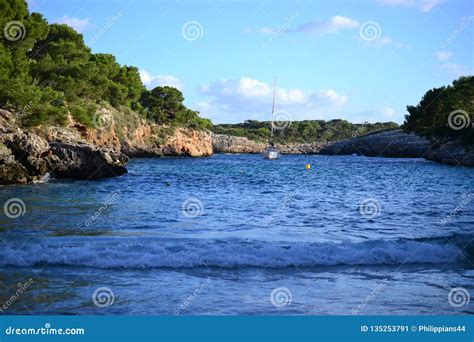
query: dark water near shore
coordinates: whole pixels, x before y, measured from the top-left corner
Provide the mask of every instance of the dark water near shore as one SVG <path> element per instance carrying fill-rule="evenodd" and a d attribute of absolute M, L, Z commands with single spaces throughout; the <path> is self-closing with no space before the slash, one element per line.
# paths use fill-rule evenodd
<path fill-rule="evenodd" d="M 276 161 L 267 161 L 256 155 L 221 155 L 203 159 L 169 158 L 132 160 L 126 176 L 98 181 L 51 181 L 41 184 L 0 188 L 1 205 L 13 198 L 22 199 L 26 208 L 24 215 L 14 219 L 0 214 L 0 306 L 9 302 L 6 314 L 348 314 L 473 314 L 474 309 L 472 301 L 461 306 L 449 304 L 448 295 L 453 288 L 463 288 L 462 297 L 474 292 L 474 169 L 446 166 L 419 159 L 391 159 L 358 157 L 286 156 Z M 305 168 L 306 163 L 313 165 L 309 172 Z M 24 290 L 18 295 L 20 282 Z"/>

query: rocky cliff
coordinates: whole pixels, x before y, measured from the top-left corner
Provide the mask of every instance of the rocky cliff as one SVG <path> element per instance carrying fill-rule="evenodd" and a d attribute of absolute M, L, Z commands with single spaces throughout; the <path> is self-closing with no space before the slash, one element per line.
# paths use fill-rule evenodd
<path fill-rule="evenodd" d="M 431 147 L 430 142 L 426 139 L 418 136 L 412 133 L 408 134 L 398 129 L 370 134 L 363 136 L 345 140 L 331 144 L 321 150 L 320 153 L 326 155 L 346 155 L 357 154 L 367 156 L 398 157 L 408 158 L 412 157 L 423 157 Z"/>
<path fill-rule="evenodd" d="M 430 151 L 424 156 L 426 159 L 435 161 L 441 163 L 455 166 L 462 165 L 460 166 L 474 167 L 474 145 L 464 145 L 457 141 L 446 141 L 444 142 L 436 143 Z"/>
<path fill-rule="evenodd" d="M 259 143 L 248 139 L 244 137 L 231 136 L 222 134 L 212 134 L 212 148 L 215 153 L 261 153 L 265 149 L 266 145 L 263 143 Z"/>
<path fill-rule="evenodd" d="M 200 157 L 212 155 L 212 143 L 210 134 L 206 132 L 183 128 L 178 128 L 156 125 L 140 117 L 134 112 L 123 114 L 112 108 L 101 108 L 101 115 L 108 118 L 105 124 L 94 127 L 87 127 L 75 121 L 69 116 L 68 124 L 64 127 L 51 126 L 34 128 L 36 133 L 49 141 L 58 141 L 72 143 L 80 141 L 98 146 L 105 146 L 122 152 L 130 157 L 182 156 Z"/>
<path fill-rule="evenodd" d="M 266 143 L 252 141 L 244 137 L 238 137 L 219 134 L 212 134 L 212 148 L 215 153 L 253 153 L 257 154 L 262 152 L 267 147 Z M 276 148 L 277 146 L 283 154 L 317 154 L 327 143 L 306 143 L 304 144 L 276 144 Z"/>
<path fill-rule="evenodd" d="M 329 145 L 321 150 L 319 154 L 330 155 L 346 155 L 355 154 L 367 156 L 395 157 L 406 158 L 423 158 L 445 164 L 468 166 L 474 166 L 474 146 L 468 146 L 464 145 L 458 141 L 435 141 L 431 142 L 425 138 L 416 135 L 412 133 L 407 133 L 401 130 L 392 130 L 390 131 L 378 132 L 363 136 L 334 143 Z"/>
<path fill-rule="evenodd" d="M 96 179 L 121 175 L 127 172 L 125 166 L 129 158 L 119 151 L 106 147 L 100 147 L 80 141 L 72 143 L 56 142 L 50 142 L 33 132 L 23 130 L 16 125 L 12 113 L 0 109 L 0 184 L 24 184 L 41 180 L 47 173 L 56 178 Z"/>
<path fill-rule="evenodd" d="M 150 132 L 149 135 L 142 136 L 138 139 L 125 139 L 121 141 L 121 151 L 130 157 L 143 157 L 166 156 L 179 156 L 200 157 L 211 156 L 213 153 L 211 136 L 207 132 L 177 128 L 173 133 L 163 139 L 156 136 Z"/>
<path fill-rule="evenodd" d="M 15 115 L 5 110 L 0 110 L 0 184 L 23 184 L 41 180 L 47 173 L 56 178 L 94 179 L 117 176 L 127 173 L 126 165 L 130 157 L 181 156 L 201 157 L 219 153 L 261 153 L 267 145 L 262 142 L 256 142 L 243 137 L 228 136 L 189 129 L 165 127 L 152 124 L 139 117 L 127 118 L 126 124 L 120 124 L 118 114 L 112 110 L 103 108 L 104 113 L 116 118 L 109 126 L 94 128 L 86 127 L 70 118 L 66 127 L 44 126 L 27 129 L 22 128 L 17 124 Z M 391 130 L 367 135 L 330 144 L 324 143 L 298 144 L 276 144 L 283 154 L 323 154 L 327 155 L 358 154 L 368 156 L 399 157 L 421 157 L 438 162 L 451 165 L 474 166 L 474 146 L 467 146 L 455 141 L 444 141 L 432 143 L 424 138 L 398 130 Z"/>
<path fill-rule="evenodd" d="M 142 118 L 132 117 L 126 125 L 120 125 L 118 120 L 112 120 L 110 124 L 96 128 L 87 127 L 75 121 L 70 117 L 67 125 L 63 127 L 53 126 L 43 126 L 27 129 L 18 126 L 15 114 L 5 110 L 0 110 L 0 184 L 24 184 L 40 180 L 48 174 L 55 178 L 94 179 L 117 176 L 121 175 L 127 172 L 125 167 L 130 157 L 181 156 L 199 157 L 212 155 L 212 141 L 209 133 L 190 129 L 162 127 L 148 123 Z M 117 113 L 103 107 L 103 112 L 111 117 L 117 117 Z"/>
<path fill-rule="evenodd" d="M 466 146 L 458 142 L 453 141 L 431 142 L 425 138 L 398 129 L 388 131 L 378 132 L 333 143 L 284 144 L 278 144 L 276 145 L 283 154 L 312 154 L 335 155 L 348 155 L 355 154 L 367 156 L 396 157 L 403 158 L 424 158 L 445 164 L 468 166 L 474 166 L 474 146 Z M 212 145 L 214 153 L 262 153 L 267 144 L 253 141 L 243 137 L 238 137 L 219 134 L 212 134 Z"/>

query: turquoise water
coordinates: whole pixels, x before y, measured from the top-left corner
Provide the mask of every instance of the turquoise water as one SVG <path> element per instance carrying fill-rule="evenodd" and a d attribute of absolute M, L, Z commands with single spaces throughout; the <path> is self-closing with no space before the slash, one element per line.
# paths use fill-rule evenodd
<path fill-rule="evenodd" d="M 419 159 L 392 159 L 343 156 L 286 156 L 276 161 L 263 160 L 259 155 L 221 155 L 200 159 L 177 158 L 135 159 L 129 165 L 129 173 L 121 177 L 91 182 L 51 180 L 47 183 L 0 188 L 0 204 L 18 198 L 25 204 L 19 206 L 21 216 L 14 218 L 14 210 L 0 214 L 0 303 L 10 303 L 3 313 L 14 314 L 359 314 L 474 314 L 473 302 L 451 303 L 448 299 L 451 289 L 462 288 L 461 297 L 474 293 L 474 169 L 446 166 Z M 21 286 L 25 289 L 17 298 L 11 299 Z M 304 169 L 307 163 L 311 164 L 311 170 Z"/>

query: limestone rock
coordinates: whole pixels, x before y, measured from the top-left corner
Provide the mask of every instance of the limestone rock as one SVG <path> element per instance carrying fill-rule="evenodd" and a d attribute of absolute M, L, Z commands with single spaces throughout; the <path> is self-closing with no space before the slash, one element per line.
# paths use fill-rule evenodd
<path fill-rule="evenodd" d="M 320 153 L 326 155 L 348 155 L 355 154 L 367 156 L 396 157 L 407 158 L 420 157 L 424 157 L 431 147 L 431 143 L 426 138 L 420 137 L 412 133 L 408 134 L 398 129 L 394 130 L 372 133 L 363 136 L 345 140 L 331 144 L 321 150 Z"/>

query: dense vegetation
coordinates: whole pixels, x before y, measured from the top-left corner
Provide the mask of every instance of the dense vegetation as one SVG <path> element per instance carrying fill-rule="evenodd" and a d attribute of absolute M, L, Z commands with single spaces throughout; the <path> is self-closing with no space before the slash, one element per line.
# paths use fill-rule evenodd
<path fill-rule="evenodd" d="M 150 91 L 143 91 L 139 103 L 145 108 L 147 108 L 148 118 L 160 124 L 178 123 L 178 124 L 197 129 L 208 129 L 213 125 L 209 119 L 200 118 L 198 112 L 189 109 L 183 104 L 184 98 L 181 92 L 175 88 L 167 86 L 162 87 L 157 87 Z"/>
<path fill-rule="evenodd" d="M 423 97 L 418 105 L 406 107 L 408 112 L 404 125 L 404 129 L 411 131 L 429 138 L 442 138 L 446 137 L 462 139 L 465 143 L 474 143 L 474 76 L 462 77 L 454 81 L 452 85 L 429 90 Z"/>
<path fill-rule="evenodd" d="M 179 90 L 169 87 L 158 87 L 150 91 L 143 86 L 137 67 L 120 65 L 112 54 L 93 54 L 90 48 L 85 45 L 83 36 L 67 25 L 48 24 L 41 14 L 29 13 L 26 0 L 0 0 L 0 25 L 3 34 L 0 43 L 0 106 L 12 109 L 21 114 L 22 122 L 26 125 L 36 125 L 44 123 L 64 124 L 68 111 L 79 121 L 86 125 L 92 125 L 94 116 L 97 112 L 99 105 L 110 105 L 125 112 L 127 108 L 138 112 L 144 117 L 161 124 L 186 125 L 195 128 L 207 128 L 210 124 L 209 120 L 200 118 L 197 112 L 190 110 L 183 105 L 184 98 Z"/>
<path fill-rule="evenodd" d="M 333 120 L 329 121 L 319 120 L 303 120 L 305 121 L 283 122 L 275 123 L 274 142 L 281 143 L 304 143 L 334 141 L 362 135 L 380 130 L 393 129 L 398 127 L 397 123 L 390 122 L 386 123 L 362 124 L 353 124 L 345 120 Z M 248 120 L 243 123 L 237 124 L 227 124 L 215 125 L 212 129 L 213 133 L 225 134 L 246 137 L 252 140 L 259 141 L 265 141 L 269 138 L 271 126 L 271 122 L 263 122 L 252 120 Z"/>

